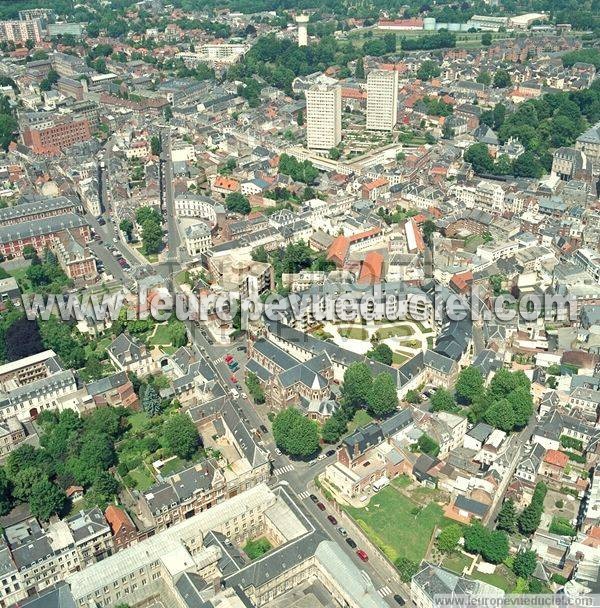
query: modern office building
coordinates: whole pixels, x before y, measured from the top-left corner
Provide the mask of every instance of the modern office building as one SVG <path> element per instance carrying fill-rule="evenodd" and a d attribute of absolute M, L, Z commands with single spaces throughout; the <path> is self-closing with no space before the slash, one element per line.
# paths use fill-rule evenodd
<path fill-rule="evenodd" d="M 394 70 L 373 70 L 368 74 L 367 81 L 367 129 L 374 130 L 391 131 L 395 125 L 397 120 L 398 98 L 398 72 Z"/>
<path fill-rule="evenodd" d="M 309 148 L 313 149 L 328 150 L 335 147 L 341 140 L 341 89 L 339 85 L 331 85 L 315 84 L 306 91 L 307 137 L 307 143 Z"/>

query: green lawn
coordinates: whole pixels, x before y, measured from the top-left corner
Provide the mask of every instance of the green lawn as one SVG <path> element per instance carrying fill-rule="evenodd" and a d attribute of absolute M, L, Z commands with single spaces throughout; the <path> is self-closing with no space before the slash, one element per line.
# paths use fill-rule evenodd
<path fill-rule="evenodd" d="M 345 338 L 361 340 L 368 340 L 368 334 L 367 330 L 361 327 L 345 327 L 338 330 L 339 335 Z"/>
<path fill-rule="evenodd" d="M 393 352 L 392 355 L 392 363 L 395 364 L 400 365 L 406 361 L 409 357 L 406 355 L 397 352 Z"/>
<path fill-rule="evenodd" d="M 357 428 L 365 426 L 374 420 L 373 419 L 366 410 L 358 409 L 354 415 L 353 419 L 348 423 L 348 433 L 354 432 Z"/>
<path fill-rule="evenodd" d="M 156 481 L 147 468 L 144 464 L 142 464 L 128 473 L 131 478 L 135 481 L 136 487 L 137 489 L 142 491 L 146 490 L 156 483 Z"/>
<path fill-rule="evenodd" d="M 493 574 L 487 574 L 474 570 L 471 576 L 473 578 L 495 586 L 502 589 L 506 592 L 510 592 L 515 586 L 516 580 L 514 574 L 509 569 L 502 565 L 499 565 Z"/>
<path fill-rule="evenodd" d="M 461 553 L 456 553 L 444 558 L 442 565 L 443 567 L 454 572 L 458 574 L 462 574 L 463 570 L 470 565 L 472 560 L 466 556 Z"/>
<path fill-rule="evenodd" d="M 143 411 L 139 411 L 129 416 L 128 420 L 131 425 L 131 433 L 133 433 L 144 429 L 150 419 L 148 415 Z"/>
<path fill-rule="evenodd" d="M 395 327 L 383 327 L 377 330 L 377 335 L 379 338 L 381 340 L 392 337 L 403 336 L 409 336 L 413 334 L 412 330 L 409 326 L 403 325 Z"/>
<path fill-rule="evenodd" d="M 150 339 L 150 344 L 155 345 L 171 345 L 171 336 L 168 324 L 162 324 L 156 326 L 156 330 L 154 334 Z"/>
<path fill-rule="evenodd" d="M 412 482 L 411 478 L 406 475 L 402 474 L 394 478 L 391 482 L 394 486 L 401 489 L 409 486 L 413 483 Z"/>
<path fill-rule="evenodd" d="M 165 464 L 160 468 L 160 472 L 163 477 L 167 477 L 172 475 L 188 467 L 190 463 L 177 457 Z"/>
<path fill-rule="evenodd" d="M 400 557 L 405 557 L 417 562 L 424 558 L 432 534 L 436 525 L 443 527 L 452 522 L 444 518 L 442 508 L 433 502 L 418 510 L 419 506 L 403 495 L 392 486 L 388 486 L 372 497 L 368 506 L 360 509 L 346 506 L 346 511 L 360 526 L 374 543 L 393 561 Z"/>

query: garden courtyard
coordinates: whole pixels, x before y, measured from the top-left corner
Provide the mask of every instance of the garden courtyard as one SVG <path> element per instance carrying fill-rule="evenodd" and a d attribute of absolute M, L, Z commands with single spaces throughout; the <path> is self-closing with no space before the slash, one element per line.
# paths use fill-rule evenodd
<path fill-rule="evenodd" d="M 435 500 L 440 498 L 438 491 L 419 486 L 412 486 L 409 479 L 401 476 L 393 480 L 391 484 L 372 496 L 367 506 L 360 508 L 347 506 L 343 508 L 365 532 L 372 542 L 382 550 L 392 562 L 403 557 L 418 562 L 426 557 L 434 531 L 438 528 L 442 528 L 454 522 L 444 517 L 442 506 Z M 428 498 L 430 503 L 422 505 Z"/>
<path fill-rule="evenodd" d="M 419 351 L 432 347 L 435 331 L 423 323 L 410 321 L 399 321 L 397 322 L 368 322 L 364 325 L 356 323 L 325 323 L 318 333 L 323 337 L 327 337 L 336 344 L 358 354 L 366 354 L 376 343 L 383 343 L 390 347 L 393 353 L 393 364 L 398 365 L 411 358 Z"/>

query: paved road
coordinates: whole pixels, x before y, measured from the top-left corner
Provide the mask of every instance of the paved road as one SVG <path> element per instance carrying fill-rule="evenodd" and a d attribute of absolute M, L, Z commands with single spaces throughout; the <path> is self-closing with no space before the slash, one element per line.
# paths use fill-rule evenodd
<path fill-rule="evenodd" d="M 513 477 L 514 472 L 521 459 L 524 447 L 530 439 L 537 423 L 537 417 L 533 415 L 528 424 L 520 433 L 511 437 L 511 443 L 508 451 L 514 450 L 514 455 L 497 491 L 494 496 L 494 500 L 491 507 L 483 521 L 484 524 L 490 526 L 494 524 L 502 504 L 504 495 L 509 484 Z"/>
<path fill-rule="evenodd" d="M 401 592 L 399 581 L 389 581 L 379 573 L 375 563 L 362 563 L 354 550 L 350 547 L 334 525 L 327 520 L 328 512 L 321 512 L 309 497 L 309 485 L 317 474 L 322 472 L 327 465 L 334 460 L 335 456 L 319 460 L 312 465 L 306 462 L 293 461 L 283 454 L 277 456 L 273 439 L 270 432 L 261 438 L 263 448 L 272 454 L 273 474 L 272 483 L 285 482 L 297 496 L 302 508 L 307 511 L 318 526 L 351 557 L 358 567 L 366 571 L 381 595 L 392 606 L 397 605 L 392 597 L 394 593 L 406 594 Z M 220 383 L 228 393 L 234 385 L 230 379 L 232 374 L 222 358 L 229 352 L 240 364 L 240 370 L 234 375 L 247 393 L 243 383 L 244 373 L 243 368 L 247 360 L 246 354 L 237 348 L 243 344 L 241 341 L 228 346 L 210 344 L 199 327 L 188 321 L 188 329 L 193 343 L 205 356 L 218 377 Z M 251 401 L 241 397 L 234 402 L 244 421 L 251 428 L 257 429 L 262 423 L 270 429 L 270 424 L 266 415 L 266 408 L 254 405 Z"/>
<path fill-rule="evenodd" d="M 163 180 L 165 207 L 164 211 L 167 219 L 167 243 L 168 247 L 167 258 L 167 262 L 178 260 L 179 249 L 181 242 L 178 224 L 175 216 L 174 203 L 173 172 L 171 153 L 171 136 L 169 130 L 165 129 L 162 132 L 162 153 L 161 158 L 163 162 L 164 171 Z"/>

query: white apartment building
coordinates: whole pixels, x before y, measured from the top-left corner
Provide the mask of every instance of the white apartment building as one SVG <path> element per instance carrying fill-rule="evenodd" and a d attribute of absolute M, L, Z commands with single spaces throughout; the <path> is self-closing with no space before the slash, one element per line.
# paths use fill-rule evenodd
<path fill-rule="evenodd" d="M 368 74 L 367 81 L 367 114 L 366 127 L 370 130 L 376 130 L 391 131 L 397 122 L 398 96 L 398 72 L 395 70 L 373 70 Z"/>
<path fill-rule="evenodd" d="M 219 215 L 225 216 L 225 209 L 222 204 L 209 197 L 203 195 L 188 193 L 184 193 L 176 196 L 174 203 L 175 213 L 178 218 L 201 218 L 207 220 L 211 226 L 215 226 L 218 222 Z"/>
<path fill-rule="evenodd" d="M 476 186 L 475 201 L 478 206 L 482 208 L 494 211 L 503 212 L 504 210 L 504 202 L 505 194 L 503 188 L 498 184 L 483 180 Z"/>
<path fill-rule="evenodd" d="M 187 227 L 184 232 L 186 248 L 189 255 L 193 257 L 201 254 L 209 250 L 212 245 L 212 238 L 210 228 L 204 223 L 200 222 Z"/>
<path fill-rule="evenodd" d="M 33 19 L 25 21 L 12 20 L 0 21 L 0 41 L 19 43 L 23 43 L 28 40 L 38 43 L 42 41 L 41 27 L 39 19 Z"/>
<path fill-rule="evenodd" d="M 313 149 L 328 150 L 338 145 L 342 138 L 341 129 L 341 89 L 339 85 L 328 85 L 318 84 L 312 86 L 306 91 L 307 137 L 307 143 L 309 148 Z"/>

